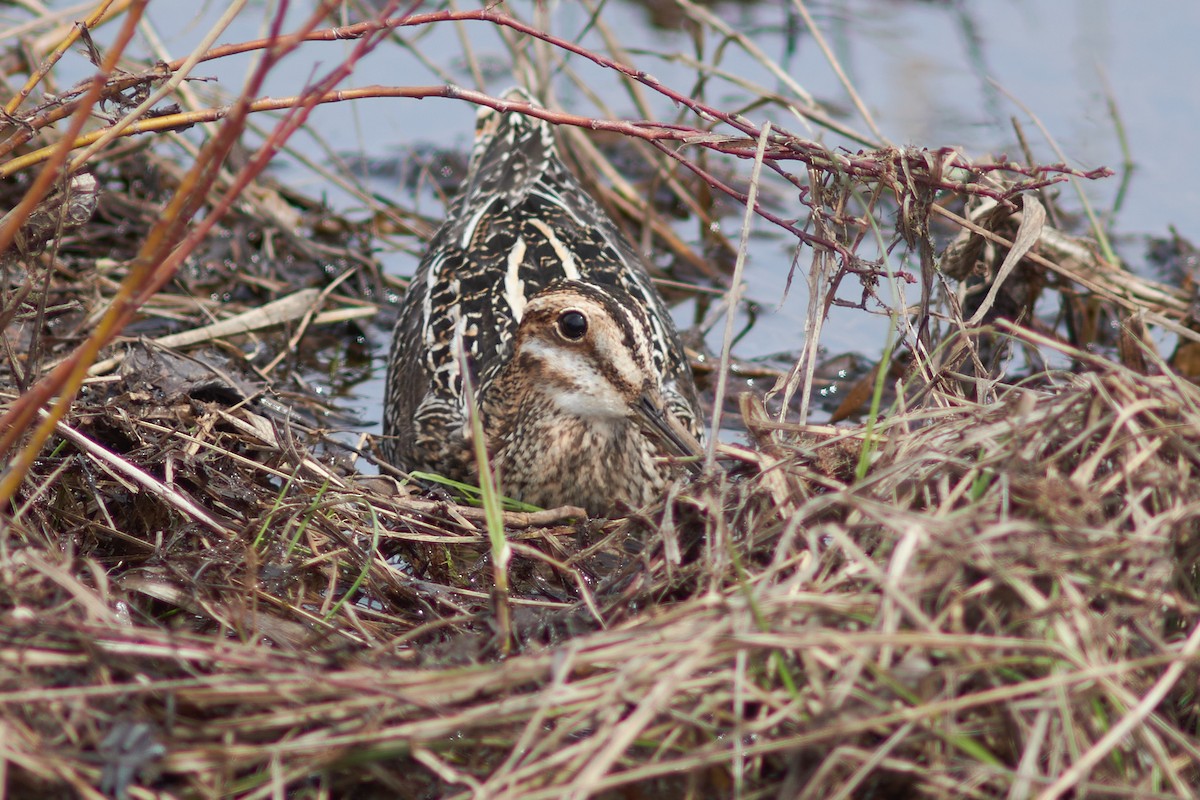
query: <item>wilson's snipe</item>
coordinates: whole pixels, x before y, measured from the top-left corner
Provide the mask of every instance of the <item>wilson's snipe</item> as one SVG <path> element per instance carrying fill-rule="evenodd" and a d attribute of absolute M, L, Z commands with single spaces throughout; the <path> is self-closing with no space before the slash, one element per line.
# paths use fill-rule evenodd
<path fill-rule="evenodd" d="M 663 488 L 672 471 L 664 456 L 694 455 L 700 435 L 700 413 L 691 373 L 669 316 L 634 250 L 560 160 L 549 124 L 515 112 L 480 111 L 477 137 L 464 187 L 452 203 L 403 300 L 389 361 L 383 444 L 385 457 L 400 468 L 432 471 L 463 481 L 477 478 L 461 366 L 463 353 L 477 394 L 488 450 L 505 494 L 540 506 L 578 505 L 603 516 L 621 504 L 642 506 Z M 516 89 L 505 99 L 530 103 L 529 95 Z"/>

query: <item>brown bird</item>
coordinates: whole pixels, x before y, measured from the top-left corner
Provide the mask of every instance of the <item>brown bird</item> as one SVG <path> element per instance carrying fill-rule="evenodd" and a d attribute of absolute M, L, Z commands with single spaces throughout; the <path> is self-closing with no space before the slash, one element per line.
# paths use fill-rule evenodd
<path fill-rule="evenodd" d="M 539 506 L 579 505 L 594 515 L 609 515 L 623 505 L 636 507 L 649 503 L 673 475 L 669 457 L 698 455 L 701 415 L 691 372 L 670 317 L 636 252 L 560 160 L 549 123 L 532 116 L 481 110 L 469 171 L 404 296 L 390 354 L 385 403 L 383 452 L 388 461 L 403 469 L 432 471 L 461 481 L 478 479 L 464 377 L 475 387 L 488 453 L 504 494 Z M 520 103 L 533 102 L 524 90 L 512 90 L 505 99 Z"/>

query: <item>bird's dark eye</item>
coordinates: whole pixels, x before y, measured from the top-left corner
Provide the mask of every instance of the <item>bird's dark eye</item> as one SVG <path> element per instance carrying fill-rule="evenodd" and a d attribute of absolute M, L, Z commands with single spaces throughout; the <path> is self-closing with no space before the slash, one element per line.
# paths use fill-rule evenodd
<path fill-rule="evenodd" d="M 588 320 L 584 314 L 576 310 L 568 310 L 560 314 L 557 320 L 558 331 L 566 340 L 577 341 L 584 337 L 588 329 Z"/>

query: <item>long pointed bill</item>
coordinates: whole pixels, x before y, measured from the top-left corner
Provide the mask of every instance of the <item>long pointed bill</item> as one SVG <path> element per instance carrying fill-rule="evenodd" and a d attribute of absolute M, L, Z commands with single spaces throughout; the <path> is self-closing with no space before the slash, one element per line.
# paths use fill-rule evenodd
<path fill-rule="evenodd" d="M 675 416 L 655 397 L 648 393 L 644 393 L 634 406 L 644 424 L 644 428 L 663 448 L 664 454 L 673 457 L 688 459 L 685 465 L 694 473 L 698 473 L 703 469 L 700 459 L 703 449 L 698 441 Z"/>

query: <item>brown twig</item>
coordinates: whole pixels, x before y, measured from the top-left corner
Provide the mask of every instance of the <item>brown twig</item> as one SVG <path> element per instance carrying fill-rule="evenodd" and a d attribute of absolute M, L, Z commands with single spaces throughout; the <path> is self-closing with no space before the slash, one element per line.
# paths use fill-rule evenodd
<path fill-rule="evenodd" d="M 137 307 L 169 280 L 184 258 L 229 208 L 250 178 L 262 171 L 282 142 L 300 126 L 318 98 L 350 71 L 346 61 L 324 80 L 307 93 L 278 127 L 275 138 L 267 140 L 254 160 L 245 166 L 220 203 L 195 227 L 186 232 L 185 224 L 199 208 L 217 174 L 216 166 L 222 163 L 239 136 L 250 107 L 249 97 L 257 93 L 269 71 L 279 60 L 303 41 L 303 32 L 315 26 L 323 16 L 324 7 L 319 7 L 298 34 L 281 35 L 282 12 L 273 20 L 273 44 L 249 80 L 243 98 L 231 108 L 222 127 L 202 151 L 195 165 L 186 175 L 161 218 L 149 234 L 126 279 L 93 334 L 75 352 L 11 406 L 0 419 L 0 454 L 7 452 L 30 423 L 33 415 L 52 395 L 59 397 L 48 418 L 32 432 L 30 441 L 0 478 L 0 505 L 12 497 L 37 453 L 63 414 L 101 348 L 108 344 L 132 316 Z M 357 48 L 348 61 L 362 57 L 379 39 L 368 37 Z"/>

